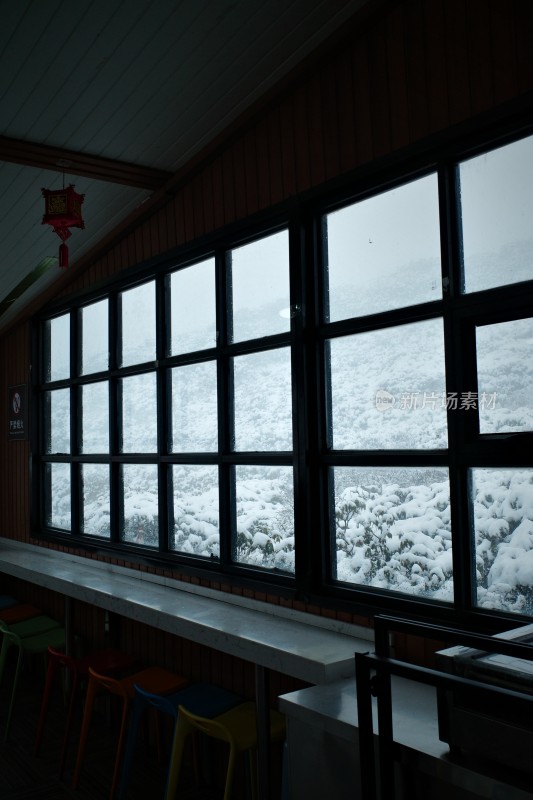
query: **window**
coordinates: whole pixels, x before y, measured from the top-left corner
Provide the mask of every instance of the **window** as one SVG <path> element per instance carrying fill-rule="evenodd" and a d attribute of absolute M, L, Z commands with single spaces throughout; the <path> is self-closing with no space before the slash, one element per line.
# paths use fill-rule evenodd
<path fill-rule="evenodd" d="M 533 210 L 533 136 L 470 152 L 359 188 L 359 194 L 305 199 L 303 216 L 268 230 L 222 233 L 194 259 L 156 265 L 74 308 L 60 309 L 41 323 L 39 527 L 45 534 L 247 580 L 278 583 L 307 595 L 364 603 L 367 608 L 447 613 L 533 616 L 533 462 L 532 453 L 533 249 L 530 221 Z"/>
<path fill-rule="evenodd" d="M 264 570 L 288 577 L 294 574 L 294 470 L 292 348 L 290 324 L 289 238 L 287 228 L 232 248 L 220 249 L 214 257 L 161 271 L 159 275 L 47 320 L 44 324 L 42 499 L 44 527 L 68 533 L 77 539 L 222 565 Z"/>

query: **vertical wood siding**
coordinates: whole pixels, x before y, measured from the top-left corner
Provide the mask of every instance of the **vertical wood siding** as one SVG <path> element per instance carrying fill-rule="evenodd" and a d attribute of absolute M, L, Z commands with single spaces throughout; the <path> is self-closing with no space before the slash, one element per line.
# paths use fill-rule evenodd
<path fill-rule="evenodd" d="M 406 0 L 383 5 L 382 11 L 348 34 L 346 41 L 283 92 L 182 181 L 166 205 L 127 234 L 72 283 L 67 292 L 84 290 L 130 267 L 264 209 L 381 157 L 388 155 L 533 90 L 533 3 L 528 0 Z M 29 541 L 29 442 L 7 442 L 7 386 L 29 382 L 30 360 L 30 326 L 26 322 L 0 339 L 2 373 L 0 406 L 5 430 L 0 442 L 0 535 Z M 184 671 L 239 673 L 240 667 L 219 654 L 208 656 L 195 646 L 186 647 L 163 636 L 153 643 L 162 659 L 170 651 L 183 662 Z M 154 634 L 132 625 L 123 632 L 132 648 L 146 649 L 146 643 Z M 88 625 L 88 615 L 98 615 L 97 610 L 78 612 L 85 625 L 100 631 L 101 618 Z"/>

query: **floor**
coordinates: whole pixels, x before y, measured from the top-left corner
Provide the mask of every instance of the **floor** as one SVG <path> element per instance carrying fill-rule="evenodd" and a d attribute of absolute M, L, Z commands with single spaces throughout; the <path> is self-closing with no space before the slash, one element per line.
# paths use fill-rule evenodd
<path fill-rule="evenodd" d="M 40 754 L 34 758 L 33 746 L 44 680 L 44 668 L 41 663 L 30 667 L 26 665 L 21 677 L 14 708 L 12 725 L 8 742 L 0 741 L 0 800 L 104 800 L 109 794 L 116 743 L 116 728 L 111 724 L 112 712 L 107 705 L 94 715 L 84 764 L 78 788 L 74 791 L 70 787 L 75 758 L 75 737 L 68 755 L 64 778 L 60 780 L 58 774 L 59 759 L 66 711 L 60 686 L 51 704 Z M 164 757 L 159 760 L 148 728 L 140 743 L 126 800 L 157 800 L 163 798 L 168 760 Z M 183 772 L 179 792 L 179 800 L 217 800 L 223 796 L 221 791 L 197 786 L 191 769 L 187 767 Z M 12 665 L 9 663 L 0 688 L 0 736 L 3 740 L 8 701 L 12 683 Z M 164 756 L 169 742 L 171 731 L 163 728 Z"/>

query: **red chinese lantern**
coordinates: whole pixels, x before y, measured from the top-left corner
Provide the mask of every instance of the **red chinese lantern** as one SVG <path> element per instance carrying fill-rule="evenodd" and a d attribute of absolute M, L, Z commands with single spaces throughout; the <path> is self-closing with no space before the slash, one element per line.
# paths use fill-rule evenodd
<path fill-rule="evenodd" d="M 74 191 L 74 185 L 70 183 L 68 187 L 57 190 L 42 189 L 42 193 L 45 199 L 45 213 L 42 220 L 42 224 L 50 224 L 61 239 L 62 243 L 59 249 L 59 266 L 63 268 L 68 267 L 68 248 L 64 241 L 71 236 L 70 227 L 85 228 L 81 213 L 81 207 L 85 196 Z"/>

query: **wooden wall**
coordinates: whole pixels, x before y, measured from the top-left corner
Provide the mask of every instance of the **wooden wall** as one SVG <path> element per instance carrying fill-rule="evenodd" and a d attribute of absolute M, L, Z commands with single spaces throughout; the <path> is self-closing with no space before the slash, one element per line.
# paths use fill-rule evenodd
<path fill-rule="evenodd" d="M 485 113 L 503 109 L 514 100 L 525 99 L 533 89 L 533 3 L 529 0 L 395 0 L 385 3 L 357 27 L 345 27 L 345 40 L 337 41 L 333 50 L 302 70 L 254 115 L 232 130 L 227 139 L 171 182 L 172 193 L 166 203 L 134 229 L 117 237 L 87 269 L 74 278 L 66 293 L 85 289 L 130 267 L 343 175 L 384 156 L 389 156 L 463 122 L 482 123 Z M 0 534 L 29 542 L 29 451 L 27 442 L 8 442 L 5 434 L 0 443 Z M 0 414 L 7 421 L 7 386 L 30 381 L 30 323 L 24 322 L 0 338 L 1 379 Z M 304 608 L 299 604 L 257 593 L 257 597 Z M 346 620 L 362 622 L 356 617 L 338 612 L 334 615 Z M 313 613 L 334 614 L 324 609 L 309 608 Z M 218 588 L 235 592 L 231 587 L 213 584 Z M 130 643 L 134 647 L 136 633 L 131 632 Z M 162 655 L 169 643 L 161 645 Z"/>

